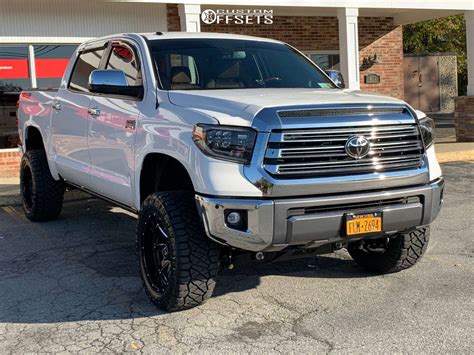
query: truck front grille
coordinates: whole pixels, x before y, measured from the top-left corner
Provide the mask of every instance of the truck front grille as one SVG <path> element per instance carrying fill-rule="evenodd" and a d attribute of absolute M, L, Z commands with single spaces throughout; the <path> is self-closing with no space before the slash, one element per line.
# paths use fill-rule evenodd
<path fill-rule="evenodd" d="M 264 161 L 264 167 L 270 174 L 284 178 L 330 176 L 360 174 L 419 168 L 423 162 L 423 148 L 416 123 L 396 125 L 328 128 L 297 130 L 275 130 L 271 133 Z M 368 155 L 359 159 L 351 158 L 346 149 L 346 144 L 352 137 L 362 137 L 368 140 L 370 144 L 370 149 Z"/>

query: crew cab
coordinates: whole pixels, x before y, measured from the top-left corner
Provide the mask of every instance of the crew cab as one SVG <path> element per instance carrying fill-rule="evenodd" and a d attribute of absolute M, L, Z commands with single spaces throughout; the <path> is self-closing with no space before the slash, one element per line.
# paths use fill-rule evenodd
<path fill-rule="evenodd" d="M 310 60 L 293 47 L 275 40 L 226 34 L 155 33 L 151 34 L 122 34 L 92 40 L 80 45 L 71 59 L 58 90 L 22 91 L 19 104 L 19 133 L 23 155 L 21 163 L 21 193 L 26 216 L 33 221 L 51 220 L 60 216 L 65 188 L 78 188 L 138 214 L 136 242 L 141 275 L 146 292 L 155 304 L 168 311 L 180 310 L 199 305 L 211 296 L 219 269 L 223 265 L 232 265 L 236 255 L 250 255 L 257 260 L 273 261 L 283 256 L 303 256 L 327 253 L 346 247 L 356 263 L 375 273 L 396 272 L 413 266 L 425 252 L 429 237 L 429 226 L 441 208 L 444 183 L 433 145 L 434 125 L 432 120 L 399 99 L 340 88 Z"/>

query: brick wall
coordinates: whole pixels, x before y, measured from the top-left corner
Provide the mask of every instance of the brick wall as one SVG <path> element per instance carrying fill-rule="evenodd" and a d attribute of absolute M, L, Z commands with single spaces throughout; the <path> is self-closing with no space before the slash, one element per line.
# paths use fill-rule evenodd
<path fill-rule="evenodd" d="M 20 154 L 18 149 L 0 149 L 0 177 L 17 176 L 19 175 L 20 158 Z"/>
<path fill-rule="evenodd" d="M 177 5 L 173 4 L 167 4 L 167 25 L 168 31 L 180 31 L 180 21 L 178 9 Z"/>
<path fill-rule="evenodd" d="M 365 56 L 377 54 L 378 58 L 381 62 L 370 67 L 361 66 L 361 85 L 363 90 L 389 95 L 403 99 L 404 95 L 402 29 L 394 25 L 393 18 L 377 17 L 359 17 L 359 24 L 360 64 Z M 217 24 L 208 25 L 201 23 L 201 31 L 206 32 L 219 32 L 249 35 L 276 39 L 289 43 L 302 51 L 321 50 L 339 50 L 338 25 L 337 17 L 275 16 L 273 25 L 253 25 Z M 176 5 L 168 4 L 168 31 L 176 31 L 180 30 L 178 9 Z M 375 73 L 381 76 L 381 84 L 364 84 L 364 74 Z"/>
<path fill-rule="evenodd" d="M 455 124 L 456 138 L 458 142 L 474 142 L 474 96 L 462 96 L 454 98 L 455 104 Z"/>
<path fill-rule="evenodd" d="M 359 53 L 361 68 L 361 90 L 370 91 L 403 99 L 404 95 L 403 47 L 403 35 L 401 26 L 398 27 L 394 25 L 393 18 L 359 18 Z M 364 75 L 373 73 L 381 75 L 380 84 L 364 84 Z M 372 66 L 363 66 L 363 57 L 372 56 L 376 53 L 380 63 Z"/>

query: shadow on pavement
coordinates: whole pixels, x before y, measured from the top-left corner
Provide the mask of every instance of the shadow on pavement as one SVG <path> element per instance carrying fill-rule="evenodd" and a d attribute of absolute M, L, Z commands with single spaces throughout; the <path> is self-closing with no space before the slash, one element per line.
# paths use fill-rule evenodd
<path fill-rule="evenodd" d="M 135 252 L 135 228 L 136 220 L 134 216 L 99 200 L 90 199 L 79 201 L 66 202 L 60 220 L 44 223 L 30 223 L 23 215 L 20 207 L 0 207 L 0 322 L 11 323 L 49 323 L 133 318 L 164 314 L 151 304 L 142 289 Z M 229 293 L 244 292 L 259 285 L 262 277 L 271 275 L 313 278 L 343 278 L 368 277 L 353 262 L 343 255 L 335 257 L 322 256 L 268 264 L 254 263 L 236 266 L 235 270 L 222 270 L 214 297 L 222 296 Z"/>

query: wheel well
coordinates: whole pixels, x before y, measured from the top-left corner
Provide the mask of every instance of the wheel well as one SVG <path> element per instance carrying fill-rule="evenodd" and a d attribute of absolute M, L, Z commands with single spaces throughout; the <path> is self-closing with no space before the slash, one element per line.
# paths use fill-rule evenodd
<path fill-rule="evenodd" d="M 44 145 L 42 137 L 40 132 L 37 128 L 33 127 L 28 127 L 25 136 L 26 137 L 25 144 L 26 151 L 35 150 L 44 150 Z"/>
<path fill-rule="evenodd" d="M 177 160 L 166 155 L 155 153 L 153 153 L 146 156 L 142 168 L 140 178 L 140 202 L 142 203 L 147 196 L 154 192 L 178 190 L 194 191 L 192 181 L 185 167 Z"/>

